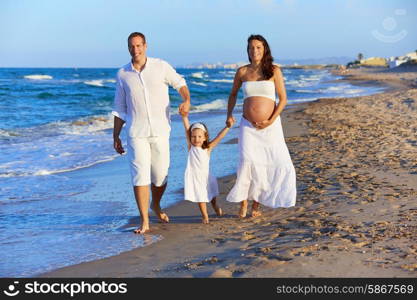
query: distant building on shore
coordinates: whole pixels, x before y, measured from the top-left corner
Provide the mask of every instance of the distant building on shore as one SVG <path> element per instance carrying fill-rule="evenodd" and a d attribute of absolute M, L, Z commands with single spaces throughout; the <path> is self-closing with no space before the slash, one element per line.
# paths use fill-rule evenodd
<path fill-rule="evenodd" d="M 390 57 L 388 60 L 388 62 L 389 68 L 393 68 L 399 66 L 404 63 L 406 63 L 413 60 L 417 60 L 417 51 L 413 52 L 411 52 L 404 55 L 405 56 L 394 57 Z"/>
<path fill-rule="evenodd" d="M 218 63 L 205 63 L 197 65 L 188 65 L 183 68 L 192 69 L 236 69 L 244 65 L 249 64 L 246 62 L 241 62 L 235 63 L 225 64 L 221 62 L 216 62 Z"/>

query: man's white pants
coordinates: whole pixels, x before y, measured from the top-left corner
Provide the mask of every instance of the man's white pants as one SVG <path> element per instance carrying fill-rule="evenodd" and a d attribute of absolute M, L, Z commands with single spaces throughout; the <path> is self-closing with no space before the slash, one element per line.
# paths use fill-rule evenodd
<path fill-rule="evenodd" d="M 162 186 L 166 183 L 170 161 L 169 144 L 169 137 L 161 136 L 155 137 L 133 137 L 135 138 L 128 137 L 127 141 L 129 162 L 131 174 L 132 184 L 135 186 L 143 186 L 148 185 L 152 182 L 156 186 Z"/>

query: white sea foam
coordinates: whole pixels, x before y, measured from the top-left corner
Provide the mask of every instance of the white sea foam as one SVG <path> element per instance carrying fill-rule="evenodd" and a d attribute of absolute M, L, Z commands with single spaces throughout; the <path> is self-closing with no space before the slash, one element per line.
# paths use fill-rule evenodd
<path fill-rule="evenodd" d="M 317 91 L 313 90 L 297 90 L 299 89 L 295 90 L 295 92 L 300 93 L 317 93 Z"/>
<path fill-rule="evenodd" d="M 206 77 L 208 76 L 203 73 L 205 72 L 194 72 L 196 73 L 192 73 L 191 76 L 191 77 L 195 78 L 204 79 L 202 78 Z"/>
<path fill-rule="evenodd" d="M 5 136 L 5 137 L 9 137 L 17 135 L 17 134 L 10 130 L 6 130 L 0 129 L 0 137 Z"/>
<path fill-rule="evenodd" d="M 285 83 L 288 84 L 286 85 L 293 87 L 304 87 L 313 86 L 314 84 L 315 83 L 307 82 L 306 82 L 302 80 L 291 80 Z"/>
<path fill-rule="evenodd" d="M 113 116 L 110 114 L 107 115 L 95 116 L 83 118 L 77 120 L 70 123 L 60 122 L 62 126 L 63 132 L 67 134 L 73 134 L 77 135 L 89 133 L 93 133 L 95 132 L 113 128 Z"/>
<path fill-rule="evenodd" d="M 30 175 L 39 176 L 43 176 L 62 173 L 81 169 L 86 168 L 93 166 L 97 164 L 111 161 L 120 155 L 118 154 L 113 154 L 115 155 L 108 156 L 102 159 L 98 160 L 85 164 L 69 168 L 53 170 L 42 169 L 34 172 L 32 173 L 23 173 L 19 175 L 21 176 L 32 176 Z"/>
<path fill-rule="evenodd" d="M 231 79 L 211 79 L 208 81 L 215 82 L 220 82 L 229 83 L 233 83 L 233 80 Z"/>
<path fill-rule="evenodd" d="M 95 80 L 91 80 L 82 82 L 88 85 L 100 87 L 104 87 L 106 82 L 116 83 L 115 82 L 117 81 L 113 79 L 99 79 Z"/>
<path fill-rule="evenodd" d="M 93 80 L 89 81 L 84 81 L 85 84 L 95 86 L 101 87 L 105 86 L 103 84 L 103 80 Z"/>
<path fill-rule="evenodd" d="M 332 86 L 322 90 L 324 92 L 342 92 L 348 87 L 343 85 L 342 85 L 338 85 L 336 86 Z"/>
<path fill-rule="evenodd" d="M 34 80 L 44 80 L 53 79 L 53 77 L 49 75 L 42 75 L 38 74 L 34 74 L 32 75 L 28 75 L 24 76 L 24 78 Z"/>
<path fill-rule="evenodd" d="M 202 86 L 207 86 L 207 84 L 200 82 L 191 81 L 192 84 Z"/>
<path fill-rule="evenodd" d="M 349 89 L 343 92 L 346 92 L 344 93 L 351 94 L 358 94 L 364 92 L 362 89 Z"/>

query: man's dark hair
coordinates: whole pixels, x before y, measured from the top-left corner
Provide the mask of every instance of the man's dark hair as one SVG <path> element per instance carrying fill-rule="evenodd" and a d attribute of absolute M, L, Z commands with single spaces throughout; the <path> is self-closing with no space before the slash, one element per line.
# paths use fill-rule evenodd
<path fill-rule="evenodd" d="M 134 32 L 130 34 L 128 38 L 128 45 L 129 43 L 131 38 L 136 37 L 140 37 L 142 38 L 144 43 L 146 44 L 146 40 L 145 35 L 139 32 Z"/>

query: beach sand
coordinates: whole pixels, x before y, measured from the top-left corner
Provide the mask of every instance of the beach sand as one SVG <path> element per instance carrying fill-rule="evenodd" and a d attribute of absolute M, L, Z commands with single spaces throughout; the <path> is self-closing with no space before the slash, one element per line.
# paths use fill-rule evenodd
<path fill-rule="evenodd" d="M 387 85 L 391 88 L 380 94 L 351 98 L 323 99 L 310 103 L 297 105 L 285 110 L 282 116 L 284 132 L 297 174 L 297 202 L 295 207 L 275 210 L 262 207 L 262 217 L 241 219 L 235 218 L 240 205 L 226 203 L 225 198 L 234 183 L 235 175 L 219 179 L 221 193 L 218 200 L 226 215 L 217 218 L 209 206 L 211 224 L 203 225 L 197 205 L 184 201 L 166 209 L 172 221 L 168 224 L 158 224 L 153 216 L 152 233 L 164 236 L 161 241 L 112 257 L 63 268 L 44 274 L 39 277 L 417 277 L 417 70 L 407 69 L 390 71 L 370 69 L 349 70 L 344 80 L 359 84 L 378 84 Z M 233 143 L 237 141 L 225 138 L 226 142 Z M 137 225 L 137 217 L 130 226 Z"/>

